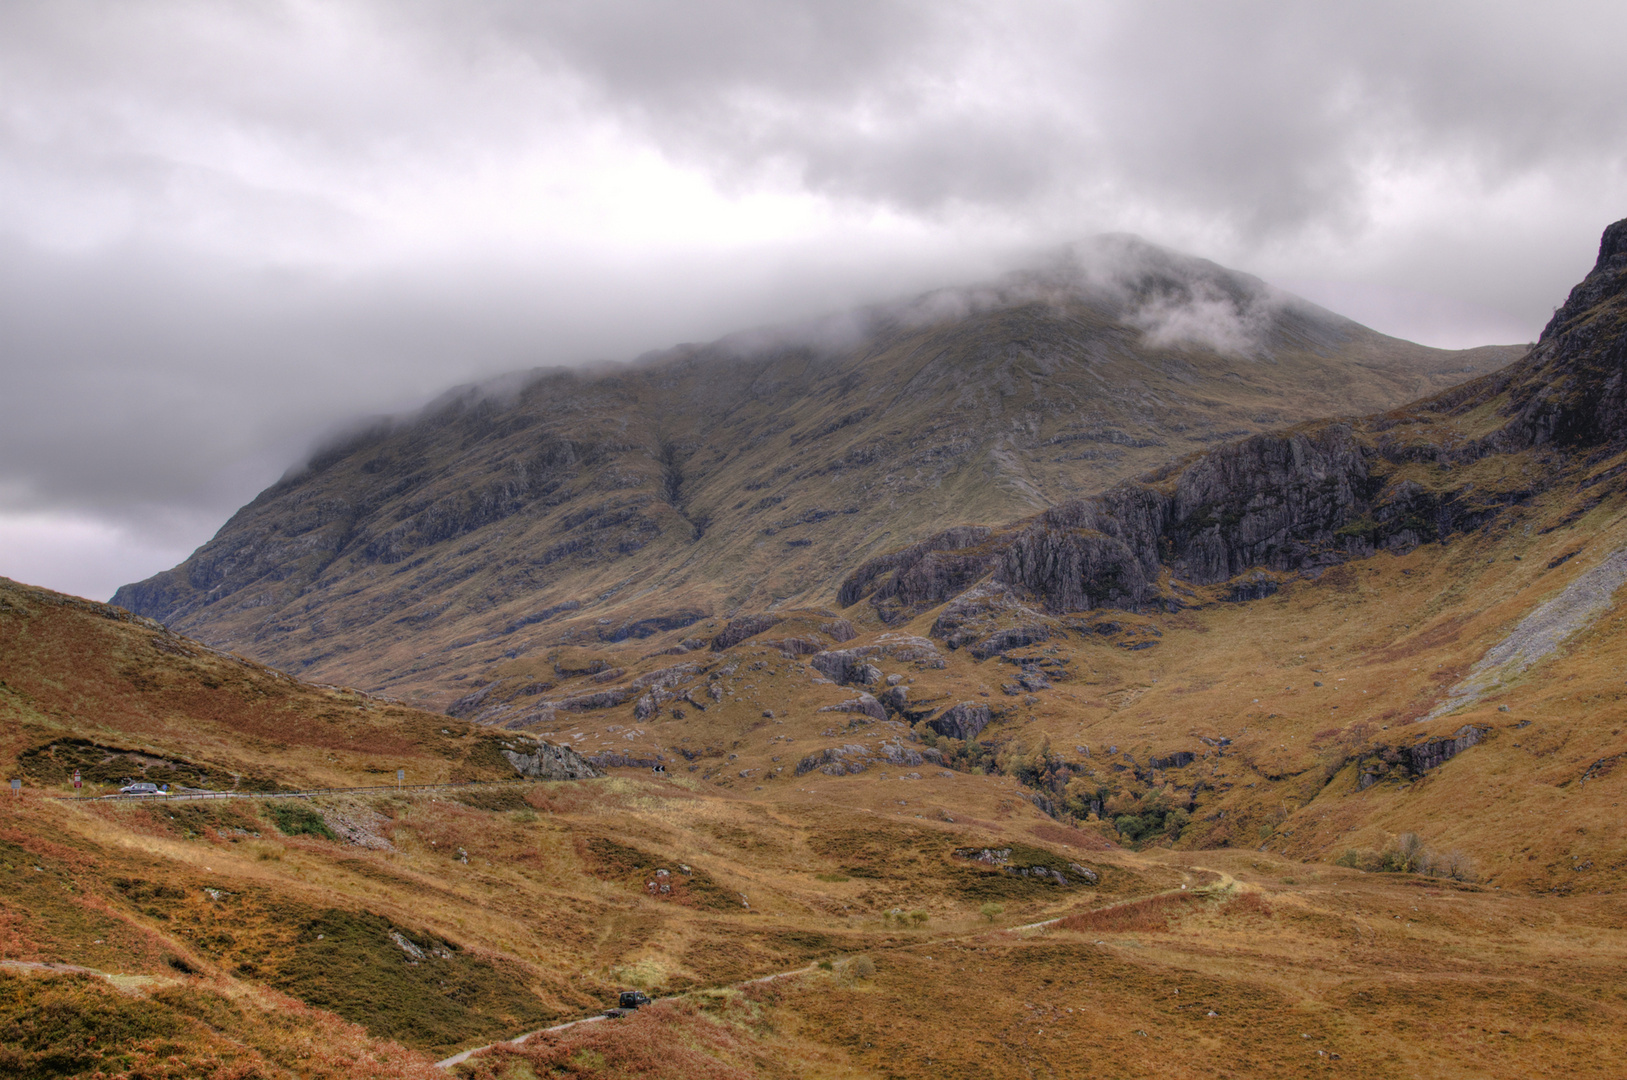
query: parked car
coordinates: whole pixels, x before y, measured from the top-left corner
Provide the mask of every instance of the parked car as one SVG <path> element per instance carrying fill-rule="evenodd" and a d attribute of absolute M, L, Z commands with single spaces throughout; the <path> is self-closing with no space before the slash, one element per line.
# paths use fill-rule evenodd
<path fill-rule="evenodd" d="M 618 1007 L 606 1010 L 605 1016 L 612 1018 L 622 1017 L 634 1013 L 640 1006 L 650 1004 L 651 1000 L 643 991 L 624 991 L 620 993 Z"/>
<path fill-rule="evenodd" d="M 119 794 L 142 796 L 162 794 L 158 785 L 150 782 L 135 782 L 120 788 Z"/>

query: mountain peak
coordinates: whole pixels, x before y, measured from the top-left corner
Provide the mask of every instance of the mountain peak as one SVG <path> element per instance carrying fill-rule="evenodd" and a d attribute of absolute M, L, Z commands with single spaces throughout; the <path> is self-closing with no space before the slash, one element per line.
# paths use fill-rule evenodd
<path fill-rule="evenodd" d="M 1627 255 L 1627 217 L 1608 226 L 1602 234 L 1597 265 L 1602 266 L 1609 260 L 1618 256 Z"/>
<path fill-rule="evenodd" d="M 1603 233 L 1595 266 L 1583 280 L 1573 288 L 1563 305 L 1557 309 L 1539 338 L 1539 342 L 1546 342 L 1555 335 L 1570 328 L 1580 317 L 1590 314 L 1604 301 L 1627 290 L 1627 218 L 1607 226 Z"/>
<path fill-rule="evenodd" d="M 854 564 L 957 526 L 1012 519 L 1093 493 L 1179 457 L 1287 423 L 1393 407 L 1513 359 L 1505 349 L 1454 354 L 1396 341 L 1276 292 L 1258 279 L 1118 233 L 1081 242 L 1053 269 L 832 318 L 826 326 L 739 335 L 602 373 L 529 373 L 497 393 L 461 388 L 418 416 L 363 430 L 258 497 L 180 567 L 119 591 L 114 602 L 220 644 L 329 681 L 424 695 L 416 700 L 441 705 L 467 692 L 458 680 L 560 643 L 663 635 L 736 612 L 826 604 Z"/>

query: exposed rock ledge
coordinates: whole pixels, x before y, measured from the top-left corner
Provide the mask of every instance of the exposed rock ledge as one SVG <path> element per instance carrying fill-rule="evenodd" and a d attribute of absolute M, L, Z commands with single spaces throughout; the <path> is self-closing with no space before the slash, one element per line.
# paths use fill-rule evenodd
<path fill-rule="evenodd" d="M 501 752 L 521 776 L 544 780 L 570 780 L 596 778 L 603 775 L 575 750 L 566 746 L 539 741 L 534 754 L 524 754 L 505 749 Z"/>
<path fill-rule="evenodd" d="M 1627 442 L 1627 220 L 1605 230 L 1596 266 L 1572 292 L 1527 356 L 1504 369 L 1402 409 L 1357 420 L 1324 421 L 1247 438 L 1183 460 L 1096 496 L 1067 503 L 1000 531 L 961 527 L 863 563 L 844 581 L 839 598 L 844 607 L 868 596 L 881 619 L 894 625 L 987 583 L 1009 587 L 1052 612 L 1185 606 L 1178 584 L 1209 587 L 1253 575 L 1230 599 L 1269 593 L 1255 572 L 1308 573 L 1380 550 L 1403 551 L 1483 524 L 1555 482 L 1578 450 L 1620 450 Z M 1483 406 L 1493 406 L 1499 426 L 1469 435 L 1455 421 Z M 1519 469 L 1472 469 L 1486 457 L 1526 454 Z M 1547 454 L 1557 446 L 1571 454 Z"/>

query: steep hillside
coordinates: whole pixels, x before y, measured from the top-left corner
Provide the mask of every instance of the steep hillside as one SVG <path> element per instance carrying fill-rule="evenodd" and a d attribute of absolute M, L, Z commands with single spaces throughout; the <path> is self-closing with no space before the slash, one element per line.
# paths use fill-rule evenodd
<path fill-rule="evenodd" d="M 1605 230 L 1596 266 L 1559 309 L 1530 354 L 1509 368 L 1403 409 L 1354 421 L 1325 421 L 1233 443 L 1000 530 L 958 530 L 861 565 L 841 590 L 850 622 L 917 634 L 1008 678 L 1004 724 L 927 722 L 959 756 L 1000 752 L 1003 770 L 1024 775 L 1057 810 L 1113 818 L 1117 834 L 1200 847 L 1259 842 L 1303 855 L 1376 863 L 1389 837 L 1411 830 L 1459 852 L 1498 882 L 1560 891 L 1620 889 L 1627 851 L 1612 826 L 1626 746 L 1620 675 L 1627 652 L 1615 599 L 1627 575 L 1627 220 Z"/>
<path fill-rule="evenodd" d="M 1593 505 L 1619 488 L 1616 459 L 1627 439 L 1627 222 L 1605 231 L 1596 267 L 1559 309 L 1530 353 L 1508 368 L 1398 410 L 1356 420 L 1326 420 L 1250 438 L 1176 462 L 1095 497 L 1067 502 L 1003 533 L 955 531 L 866 563 L 845 581 L 839 599 L 848 605 L 866 593 L 887 622 L 962 594 L 966 581 L 984 581 L 1057 612 L 1107 607 L 1180 609 L 1193 587 L 1232 581 L 1234 598 L 1273 588 L 1273 574 L 1302 574 L 1384 550 L 1398 553 L 1483 527 L 1537 494 L 1570 484 Z"/>
<path fill-rule="evenodd" d="M 539 373 L 452 394 L 415 419 L 381 424 L 331 448 L 257 498 L 182 566 L 118 592 L 116 603 L 212 643 L 309 675 L 444 708 L 485 666 L 560 643 L 633 640 L 737 613 L 830 603 L 855 562 L 965 523 L 1007 520 L 1099 491 L 1186 452 L 1307 418 L 1384 409 L 1508 362 L 1512 348 L 1444 353 L 1388 338 L 1234 272 L 1117 236 L 1074 248 L 1051 265 L 983 288 L 951 290 L 794 329 L 746 334 L 595 373 Z"/>
<path fill-rule="evenodd" d="M 627 628 L 578 617 L 568 639 L 486 658 L 447 717 L 293 679 L 117 609 L 0 581 L 0 759 L 25 787 L 0 799 L 0 1071 L 42 1076 L 667 1077 L 1158 1075 L 1433 1077 L 1615 1076 L 1623 1049 L 1620 968 L 1627 956 L 1627 842 L 1618 826 L 1627 770 L 1627 626 L 1615 600 L 1627 577 L 1627 221 L 1607 230 L 1598 263 L 1527 356 L 1505 370 L 1401 410 L 1252 436 L 1001 527 L 966 525 L 852 564 L 817 604 Z M 541 750 L 610 775 L 502 786 L 254 798 L 253 789 L 383 781 L 402 761 L 416 780 L 510 779 Z M 71 766 L 99 786 L 141 775 L 243 796 L 214 802 L 66 800 Z M 629 986 L 668 998 L 630 1018 L 553 1028 L 595 1014 Z"/>
<path fill-rule="evenodd" d="M 119 609 L 0 579 L 0 761 L 16 761 L 19 775 L 31 783 L 63 790 L 75 770 L 81 772 L 86 794 L 107 793 L 134 779 L 186 788 L 259 791 L 394 784 L 398 768 L 415 784 L 511 779 L 517 775 L 502 749 L 535 750 L 531 740 L 498 737 L 491 731 L 345 688 L 305 684 L 279 671 L 177 635 L 161 625 Z"/>
<path fill-rule="evenodd" d="M 0 795 L 0 1070 L 18 1075 L 426 1076 L 436 1056 L 598 1010 L 626 985 L 670 992 L 719 987 L 860 952 L 905 948 L 992 920 L 979 906 L 996 902 L 1010 918 L 1030 918 L 1176 887 L 1180 871 L 1132 863 L 1097 838 L 1053 825 L 1004 785 L 956 774 L 948 791 L 960 821 L 796 799 L 784 808 L 738 799 L 686 775 L 653 776 L 644 770 L 518 785 L 510 750 L 527 739 L 338 690 L 301 684 L 276 671 L 213 650 L 116 609 L 0 580 L 0 762 L 24 789 Z M 75 767 L 93 795 L 142 775 L 178 789 L 237 793 L 209 801 L 70 799 Z M 270 799 L 255 793 L 359 782 L 381 789 Z M 965 856 L 986 849 L 1006 851 L 1024 875 Z M 391 789 L 397 765 L 416 783 L 454 782 L 437 790 Z M 507 779 L 509 786 L 473 787 L 458 781 Z"/>

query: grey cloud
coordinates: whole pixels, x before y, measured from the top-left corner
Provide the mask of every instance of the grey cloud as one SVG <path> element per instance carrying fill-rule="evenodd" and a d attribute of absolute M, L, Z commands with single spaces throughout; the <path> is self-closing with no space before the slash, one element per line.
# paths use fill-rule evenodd
<path fill-rule="evenodd" d="M 1627 212 L 1627 69 L 1618 61 L 1627 15 L 1616 3 L 1534 9 L 1476 4 L 959 3 L 847 0 L 536 3 L 526 0 L 224 4 L 20 0 L 0 7 L 0 368 L 8 419 L 0 429 L 0 513 L 76 513 L 177 543 L 238 505 L 349 416 L 410 409 L 451 385 L 510 369 L 623 357 L 748 326 L 803 320 L 834 340 L 858 331 L 850 317 L 805 320 L 853 304 L 993 276 L 1017 256 L 1098 232 L 1126 230 L 1285 282 L 1316 279 L 1319 299 L 1351 298 L 1380 330 L 1444 326 L 1442 345 L 1533 334 L 1590 262 L 1600 226 Z M 643 217 L 598 252 L 593 196 L 617 185 L 645 151 L 746 202 L 758 194 L 819 204 L 826 223 L 728 240 L 642 238 Z M 1143 299 L 1134 316 L 1151 336 L 1246 349 L 1266 304 L 1200 288 L 1182 302 Z M 573 153 L 588 159 L 605 145 L 619 156 L 571 189 Z M 923 307 L 987 302 L 974 290 L 945 289 Z"/>
<path fill-rule="evenodd" d="M 1617 106 L 1627 82 L 1614 45 L 1627 27 L 1620 5 L 1590 4 L 1553 11 L 1478 4 L 832 4 L 811 2 L 767 6 L 706 2 L 661 9 L 625 2 L 556 9 L 501 23 L 516 45 L 568 68 L 678 153 L 709 159 L 720 168 L 749 170 L 777 158 L 798 166 L 807 182 L 840 194 L 927 211 L 958 200 L 1015 208 L 1059 198 L 1176 201 L 1198 212 L 1221 215 L 1246 234 L 1333 220 L 1359 224 L 1371 171 L 1428 161 L 1469 162 L 1485 185 L 1501 187 L 1566 160 L 1621 168 L 1627 120 Z"/>
<path fill-rule="evenodd" d="M 224 516 L 317 443 L 361 413 L 409 411 L 457 383 L 540 366 L 626 359 L 660 343 L 720 336 L 749 319 L 794 317 L 826 295 L 839 307 L 852 281 L 862 296 L 888 286 L 845 263 L 799 277 L 805 297 L 775 278 L 771 259 L 713 256 L 631 273 L 619 266 L 570 261 L 546 271 L 527 265 L 430 266 L 417 271 L 352 275 L 243 266 L 136 245 L 91 253 L 51 253 L 0 237 L 0 354 L 3 358 L 7 422 L 0 426 L 0 509 L 89 511 L 160 527 L 174 509 Z"/>

